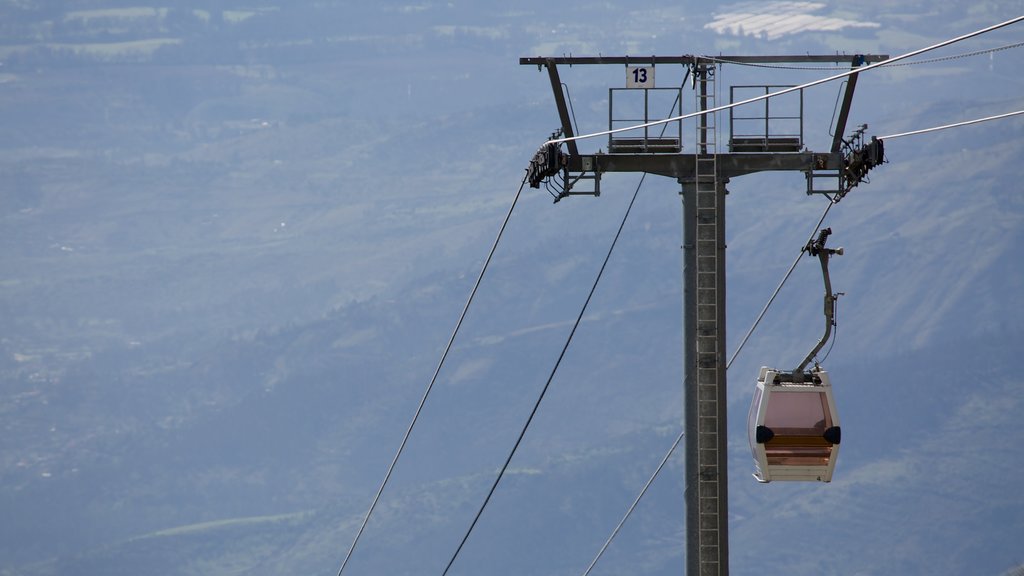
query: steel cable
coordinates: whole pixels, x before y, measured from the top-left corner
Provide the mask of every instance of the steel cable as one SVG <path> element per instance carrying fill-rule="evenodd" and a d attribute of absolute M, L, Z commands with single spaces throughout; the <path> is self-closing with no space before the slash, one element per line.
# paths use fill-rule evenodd
<path fill-rule="evenodd" d="M 929 128 L 888 135 L 878 137 L 879 140 L 888 140 L 908 136 L 921 134 L 974 124 L 1024 114 L 1024 110 L 1019 110 L 1013 112 L 976 119 Z"/>
<path fill-rule="evenodd" d="M 608 538 L 582 576 L 588 576 L 635 509 L 638 504 L 670 458 L 678 446 L 679 442 L 683 439 L 685 433 L 681 431 L 655 471 L 646 483 L 623 517 Z"/>
<path fill-rule="evenodd" d="M 441 575 L 447 575 L 474 529 L 507 470 L 542 402 L 566 353 L 588 307 L 620 237 L 646 176 L 644 172 L 634 193 L 588 295 L 577 317 L 554 366 L 512 448 L 469 527 Z"/>
<path fill-rule="evenodd" d="M 374 498 L 338 571 L 338 576 L 341 576 L 348 563 L 389 480 L 399 459 L 403 452 L 410 436 L 449 353 L 476 293 L 486 272 L 527 181 L 525 174 L 523 180 L 511 204 L 466 302 L 433 375 L 419 403 L 397 451 Z"/>

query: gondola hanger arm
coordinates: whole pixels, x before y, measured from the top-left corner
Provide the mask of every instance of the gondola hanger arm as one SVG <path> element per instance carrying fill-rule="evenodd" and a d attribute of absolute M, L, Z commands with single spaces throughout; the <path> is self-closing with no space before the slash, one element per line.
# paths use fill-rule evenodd
<path fill-rule="evenodd" d="M 830 228 L 825 228 L 820 231 L 817 239 L 810 241 L 805 248 L 809 255 L 818 257 L 821 266 L 825 289 L 824 300 L 825 332 L 817 344 L 794 371 L 794 377 L 798 378 L 804 373 L 804 369 L 809 365 L 831 337 L 835 314 L 835 302 L 838 294 L 833 294 L 828 267 L 829 259 L 834 255 L 843 255 L 844 251 L 842 247 L 834 249 L 825 247 L 828 237 L 832 232 Z"/>

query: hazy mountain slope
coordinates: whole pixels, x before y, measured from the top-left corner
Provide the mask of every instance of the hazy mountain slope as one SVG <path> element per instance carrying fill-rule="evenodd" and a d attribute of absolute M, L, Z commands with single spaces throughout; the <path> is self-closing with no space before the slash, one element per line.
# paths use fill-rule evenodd
<path fill-rule="evenodd" d="M 0 516 L 0 574 L 334 574 L 425 387 L 531 154 L 557 124 L 547 77 L 516 58 L 536 54 L 902 52 L 1013 16 L 1014 6 L 955 3 L 807 7 L 819 16 L 879 25 L 781 36 L 718 34 L 706 25 L 747 5 L 570 3 L 556 20 L 547 5 L 276 3 L 223 1 L 210 6 L 18 2 L 0 4 L 0 117 L 5 129 L 0 162 L 0 351 Z M 998 574 L 1019 563 L 1024 514 L 1018 494 L 1021 434 L 1012 422 L 1024 398 L 1014 359 L 1024 343 L 1024 292 L 1021 122 L 1011 120 L 887 143 L 889 162 L 831 212 L 833 240 L 848 252 L 833 261 L 833 281 L 840 292 L 838 340 L 828 359 L 846 432 L 836 480 L 827 487 L 753 483 L 742 420 L 759 365 L 794 366 L 821 334 L 821 280 L 816 263 L 804 261 L 730 373 L 733 572 L 813 574 Z M 507 477 L 453 572 L 568 574 L 581 572 L 678 432 L 681 411 L 679 201 L 675 182 L 649 178 L 585 320 Z M 608 175 L 600 199 L 576 198 L 552 206 L 545 191 L 526 191 L 438 385 L 351 567 L 353 574 L 416 574 L 441 572 L 550 372 L 638 178 Z M 1013 51 L 863 75 L 851 123 L 869 123 L 869 134 L 889 133 L 1019 109 L 1020 59 Z M 825 203 L 805 196 L 801 174 L 741 177 L 729 184 L 729 338 L 732 351 L 804 242 Z M 684 569 L 681 460 L 678 454 L 595 573 L 678 574 Z M 622 71 L 564 69 L 581 130 L 605 128 L 607 87 L 621 82 Z M 823 148 L 837 85 L 806 93 L 809 147 Z M 806 81 L 827 73 L 725 68 L 723 83 Z M 1020 30 L 1008 29 L 943 55 L 1019 42 Z M 658 69 L 666 82 L 682 71 Z"/>

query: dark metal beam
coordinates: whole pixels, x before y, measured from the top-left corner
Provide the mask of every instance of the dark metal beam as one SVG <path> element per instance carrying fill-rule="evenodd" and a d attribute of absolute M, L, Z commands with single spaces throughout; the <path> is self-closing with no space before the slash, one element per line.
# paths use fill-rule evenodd
<path fill-rule="evenodd" d="M 624 65 L 669 64 L 713 64 L 720 63 L 755 64 L 800 64 L 829 63 L 842 64 L 851 62 L 855 58 L 863 58 L 863 63 L 874 63 L 889 59 L 889 55 L 861 55 L 834 54 L 830 55 L 777 55 L 755 56 L 733 56 L 729 55 L 711 56 L 682 55 L 676 56 L 644 56 L 540 57 L 520 57 L 521 65 L 581 65 L 611 64 Z"/>
<path fill-rule="evenodd" d="M 717 166 L 720 179 L 726 179 L 766 171 L 838 170 L 841 166 L 840 154 L 805 152 L 799 153 L 726 153 L 717 155 Z M 607 172 L 645 172 L 678 179 L 690 176 L 695 172 L 697 155 L 692 154 L 597 154 L 592 156 L 586 155 L 588 163 L 592 158 L 592 170 L 600 173 Z M 571 163 L 570 170 L 578 170 Z"/>
<path fill-rule="evenodd" d="M 548 58 L 546 63 L 556 105 L 559 115 L 562 127 L 563 136 L 567 138 L 574 138 L 574 132 L 569 112 L 566 103 L 557 69 L 557 65 L 551 62 L 552 58 Z M 566 142 L 568 152 L 571 158 L 578 156 L 578 148 L 575 140 L 570 140 Z"/>
<path fill-rule="evenodd" d="M 859 73 L 854 73 L 849 76 L 840 110 L 835 128 L 831 152 L 835 153 L 839 153 L 842 143 L 842 138 L 845 133 L 851 105 Z"/>
<path fill-rule="evenodd" d="M 884 61 L 889 59 L 890 55 L 862 55 L 835 54 L 831 55 L 777 55 L 755 56 L 730 56 L 726 55 L 710 57 L 705 57 L 709 63 L 719 63 L 723 61 L 748 64 L 761 64 L 790 63 L 794 64 L 807 63 L 832 63 L 841 64 L 848 63 L 855 59 L 863 58 L 863 63 L 872 63 Z"/>

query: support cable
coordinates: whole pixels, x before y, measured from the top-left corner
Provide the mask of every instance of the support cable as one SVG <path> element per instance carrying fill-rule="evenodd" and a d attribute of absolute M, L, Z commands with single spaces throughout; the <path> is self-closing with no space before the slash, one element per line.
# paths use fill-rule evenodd
<path fill-rule="evenodd" d="M 726 365 L 727 370 L 738 356 L 746 343 L 757 327 L 765 315 L 798 264 L 803 256 L 806 249 L 807 244 L 806 242 L 785 275 L 748 331 L 738 346 L 735 352 Z M 825 219 L 828 213 L 838 201 L 830 200 L 828 205 L 812 230 L 808 241 L 813 241 L 815 234 Z"/>
<path fill-rule="evenodd" d="M 608 538 L 582 576 L 588 576 L 635 509 L 665 465 L 685 435 L 685 431 L 681 431 L 655 471 L 644 486 L 623 517 Z M 785 276 L 729 361 L 726 367 L 727 371 L 743 348 L 745 344 L 763 318 L 765 314 L 803 256 L 806 248 L 802 248 L 796 259 L 790 267 Z M 831 200 L 811 232 L 810 240 L 813 240 L 815 234 L 830 210 L 837 202 Z"/>
<path fill-rule="evenodd" d="M 926 64 L 948 61 L 985 54 L 989 54 L 1004 50 L 1016 48 L 1024 46 L 1024 41 L 999 47 L 948 56 L 895 64 L 892 66 L 899 67 Z"/>
<path fill-rule="evenodd" d="M 496 490 L 501 480 L 508 468 L 538 410 L 539 406 L 547 392 L 589 305 L 624 228 L 647 174 L 645 172 L 640 180 L 593 284 L 550 374 L 525 423 L 521 430 L 513 447 L 506 459 L 464 536 L 448 563 L 441 576 L 447 575 L 467 541 Z"/>
<path fill-rule="evenodd" d="M 450 351 L 476 293 L 486 272 L 511 216 L 517 204 L 527 180 L 525 174 L 523 180 L 511 204 L 477 278 L 433 375 L 419 403 L 398 449 L 372 502 L 338 571 L 338 576 L 342 575 L 386 486 L 403 451 L 448 355 Z"/>
<path fill-rule="evenodd" d="M 682 431 L 677 437 L 655 471 L 644 486 L 625 514 L 608 538 L 582 576 L 588 576 L 625 523 L 631 515 L 640 501 L 668 461 L 680 442 L 684 438 L 685 431 Z"/>
<path fill-rule="evenodd" d="M 696 112 L 681 115 L 637 125 L 613 129 L 577 136 L 549 140 L 547 143 L 558 143 L 575 141 L 640 129 L 696 117 L 725 110 L 801 90 L 883 66 L 890 65 L 896 62 L 1002 28 L 1024 20 L 1024 15 L 950 39 L 885 60 L 860 67 L 844 72 L 800 85 L 740 101 Z"/>
<path fill-rule="evenodd" d="M 1018 111 L 997 115 L 961 122 L 924 129 L 900 133 L 878 137 L 879 140 L 888 140 L 908 136 L 928 133 L 958 127 L 979 123 L 987 121 L 1005 118 L 1014 116 L 1024 114 L 1024 110 L 1018 110 Z"/>

